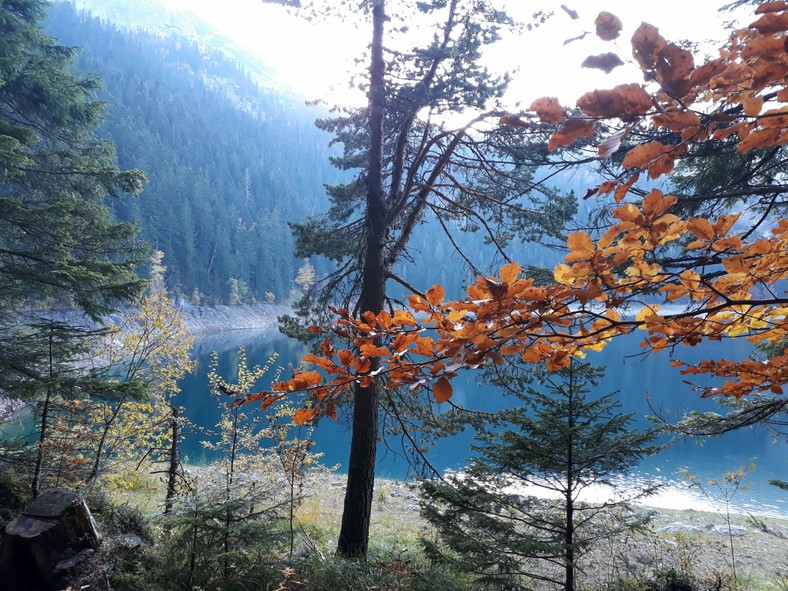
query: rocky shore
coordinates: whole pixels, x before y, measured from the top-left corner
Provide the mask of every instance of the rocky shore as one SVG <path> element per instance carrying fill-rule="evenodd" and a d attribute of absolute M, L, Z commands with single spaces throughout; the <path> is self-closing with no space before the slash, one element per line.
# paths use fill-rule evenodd
<path fill-rule="evenodd" d="M 188 327 L 191 333 L 197 336 L 229 331 L 242 330 L 276 331 L 278 326 L 277 317 L 292 312 L 292 308 L 284 305 L 268 304 L 197 306 L 182 302 L 178 302 L 178 310 L 184 315 Z"/>
<path fill-rule="evenodd" d="M 739 579 L 745 582 L 744 589 L 777 589 L 775 582 L 788 581 L 788 517 L 762 517 L 740 513 L 726 515 L 724 505 L 710 511 L 634 505 L 633 510 L 646 512 L 651 518 L 648 529 L 608 542 L 596 544 L 583 563 L 585 581 L 601 584 L 614 578 L 646 576 L 651 570 L 685 569 L 701 579 L 712 580 L 716 577 L 730 575 L 734 561 Z M 411 481 L 377 479 L 375 487 L 372 528 L 378 537 L 382 532 L 400 539 L 412 539 L 416 536 L 429 534 L 429 527 L 419 514 L 419 485 Z M 318 511 L 324 520 L 338 520 L 341 512 L 345 482 L 345 475 L 335 474 L 314 479 L 308 483 L 304 511 Z"/>

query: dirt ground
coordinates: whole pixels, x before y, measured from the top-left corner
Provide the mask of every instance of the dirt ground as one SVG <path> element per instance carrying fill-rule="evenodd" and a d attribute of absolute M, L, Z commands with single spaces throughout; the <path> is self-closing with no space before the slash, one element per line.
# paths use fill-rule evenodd
<path fill-rule="evenodd" d="M 703 511 L 654 508 L 643 506 L 637 509 L 647 512 L 651 519 L 648 531 L 595 545 L 582 562 L 583 572 L 578 575 L 584 585 L 597 587 L 621 577 L 639 578 L 649 576 L 655 571 L 672 569 L 687 572 L 708 583 L 709 588 L 726 588 L 718 585 L 731 575 L 734 569 L 745 590 L 788 591 L 788 518 L 755 516 L 731 514 L 729 523 L 724 513 Z M 429 526 L 419 515 L 418 485 L 412 482 L 379 479 L 376 484 L 373 509 L 372 544 L 378 539 L 414 542 L 420 535 L 431 535 Z M 344 476 L 331 475 L 310 483 L 302 511 L 319 513 L 321 520 L 335 520 L 337 530 L 343 502 Z"/>

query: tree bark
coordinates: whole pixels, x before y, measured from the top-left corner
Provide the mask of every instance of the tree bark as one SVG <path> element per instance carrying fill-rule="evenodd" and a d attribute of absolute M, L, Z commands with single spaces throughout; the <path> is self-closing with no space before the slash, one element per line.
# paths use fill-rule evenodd
<path fill-rule="evenodd" d="M 178 456 L 179 432 L 179 412 L 177 407 L 171 406 L 171 413 L 172 420 L 171 425 L 171 435 L 172 439 L 171 443 L 168 474 L 168 478 L 164 509 L 164 515 L 171 513 L 173 506 L 177 490 Z"/>
<path fill-rule="evenodd" d="M 574 365 L 570 365 L 568 396 L 568 432 L 566 474 L 566 486 L 565 509 L 566 526 L 564 544 L 565 542 L 565 591 L 575 591 L 574 512 L 574 504 L 575 468 L 574 447 L 575 412 L 574 402 L 576 390 Z"/>
<path fill-rule="evenodd" d="M 366 246 L 359 303 L 359 313 L 370 311 L 377 314 L 382 310 L 385 299 L 385 284 L 387 275 L 385 249 L 387 230 L 382 171 L 383 163 L 383 128 L 385 93 L 384 83 L 385 65 L 383 54 L 383 30 L 385 18 L 385 0 L 375 0 L 373 8 L 373 33 L 371 52 L 369 104 L 370 145 L 367 184 Z M 348 475 L 341 528 L 336 552 L 342 557 L 365 557 L 367 553 L 373 496 L 378 428 L 378 384 L 367 386 L 356 385 Z M 372 370 L 377 368 L 377 360 L 373 359 Z"/>

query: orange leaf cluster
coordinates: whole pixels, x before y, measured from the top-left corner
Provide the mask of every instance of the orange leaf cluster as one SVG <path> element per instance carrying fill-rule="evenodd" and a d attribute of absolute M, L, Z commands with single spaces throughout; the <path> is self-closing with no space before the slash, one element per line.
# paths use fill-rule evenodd
<path fill-rule="evenodd" d="M 335 412 L 334 397 L 351 387 L 385 380 L 389 387 L 430 388 L 437 403 L 447 402 L 453 395 L 451 381 L 460 370 L 504 363 L 504 356 L 516 356 L 525 363 L 545 363 L 552 371 L 567 366 L 573 357 L 602 349 L 611 338 L 636 330 L 644 331 L 643 347 L 658 350 L 725 338 L 745 338 L 754 342 L 781 343 L 788 335 L 788 300 L 776 285 L 788 279 L 788 220 L 783 220 L 766 236 L 751 237 L 735 232 L 738 215 L 681 219 L 670 211 L 677 198 L 653 189 L 634 201 L 631 194 L 642 170 L 654 179 L 671 172 L 677 159 L 686 155 L 692 142 L 714 138 L 736 142 L 739 152 L 788 144 L 788 35 L 788 3 L 766 2 L 757 9 L 758 18 L 735 34 L 718 57 L 697 67 L 690 52 L 665 40 L 654 26 L 643 23 L 632 36 L 633 57 L 643 70 L 648 84 L 628 84 L 584 94 L 577 103 L 586 118 L 568 117 L 556 98 L 537 99 L 530 107 L 542 123 L 558 126 L 548 145 L 551 150 L 595 134 L 594 118 L 627 124 L 601 143 L 598 157 L 609 158 L 634 128 L 653 127 L 675 134 L 670 141 L 651 141 L 631 146 L 623 160 L 628 177 L 604 182 L 588 193 L 614 196 L 613 223 L 598 237 L 575 231 L 567 237 L 567 256 L 554 270 L 553 285 L 536 285 L 515 262 L 502 267 L 497 277 L 478 277 L 459 301 L 446 301 L 446 290 L 436 284 L 423 295 L 407 296 L 408 309 L 354 317 L 345 310 L 337 310 L 334 325 L 313 331 L 330 335 L 320 347 L 322 354 L 304 358 L 317 369 L 296 372 L 291 379 L 274 385 L 274 392 L 249 395 L 266 404 L 293 391 L 311 391 L 318 403 L 298 411 L 292 420 L 303 423 Z M 685 375 L 707 374 L 725 380 L 721 387 L 703 389 L 704 395 L 720 394 L 740 397 L 760 390 L 780 394 L 788 380 L 788 360 L 784 354 L 766 362 L 718 360 L 682 367 Z M 704 275 L 697 269 L 670 270 L 659 261 L 682 250 L 715 265 L 721 272 Z M 598 36 L 611 40 L 620 34 L 622 24 L 613 14 L 601 13 L 596 22 Z M 652 301 L 655 293 L 674 306 L 661 308 Z M 518 118 L 502 118 L 501 123 L 518 126 L 527 124 Z M 341 339 L 348 347 L 335 351 L 333 338 Z M 616 60 L 590 60 L 596 68 Z"/>

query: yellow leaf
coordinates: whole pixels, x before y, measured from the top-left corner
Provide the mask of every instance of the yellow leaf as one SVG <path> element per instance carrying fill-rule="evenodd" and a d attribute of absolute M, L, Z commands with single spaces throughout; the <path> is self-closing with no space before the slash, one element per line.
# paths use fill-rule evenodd
<path fill-rule="evenodd" d="M 570 266 L 565 264 L 558 264 L 554 269 L 553 274 L 555 281 L 560 284 L 564 285 L 571 286 L 574 282 L 575 277 Z"/>
<path fill-rule="evenodd" d="M 629 222 L 636 222 L 642 215 L 638 207 L 631 203 L 627 203 L 620 207 L 614 209 L 613 214 L 614 217 L 622 221 Z"/>
<path fill-rule="evenodd" d="M 644 305 L 641 309 L 636 315 L 635 320 L 639 322 L 644 322 L 650 317 L 656 315 L 660 309 L 660 306 L 656 305 Z"/>
<path fill-rule="evenodd" d="M 414 317 L 409 311 L 403 310 L 396 310 L 393 318 L 393 322 L 398 325 L 403 326 L 417 326 L 417 323 Z"/>

